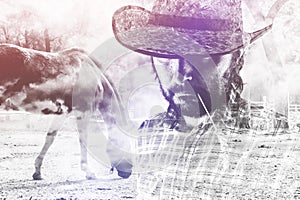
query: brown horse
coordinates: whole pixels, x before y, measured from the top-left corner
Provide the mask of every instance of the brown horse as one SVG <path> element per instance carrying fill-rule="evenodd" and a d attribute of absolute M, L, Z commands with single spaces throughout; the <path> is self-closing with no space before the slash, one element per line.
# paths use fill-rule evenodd
<path fill-rule="evenodd" d="M 86 174 L 86 179 L 94 179 L 95 175 L 88 169 L 86 142 L 87 138 L 86 129 L 86 121 L 93 111 L 98 109 L 107 125 L 108 129 L 114 122 L 114 118 L 112 110 L 112 101 L 117 101 L 117 96 L 109 80 L 105 77 L 101 71 L 101 66 L 85 52 L 80 49 L 74 48 L 55 53 L 48 53 L 24 48 L 9 44 L 0 44 L 0 106 L 7 110 L 11 109 L 16 110 L 23 110 L 28 112 L 46 114 L 51 114 L 56 116 L 47 134 L 45 143 L 40 153 L 35 161 L 35 172 L 32 179 L 38 180 L 42 179 L 41 172 L 41 168 L 44 157 L 49 148 L 53 142 L 58 130 L 62 127 L 66 115 L 73 110 L 76 115 L 78 128 L 81 151 L 81 168 Z M 118 162 L 120 166 L 126 166 L 127 168 L 115 166 L 119 172 L 119 175 L 125 178 L 130 177 L 132 165 L 121 159 Z"/>

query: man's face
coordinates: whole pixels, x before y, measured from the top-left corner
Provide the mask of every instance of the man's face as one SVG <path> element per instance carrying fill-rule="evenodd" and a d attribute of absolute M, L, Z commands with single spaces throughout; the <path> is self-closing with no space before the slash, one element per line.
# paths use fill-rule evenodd
<path fill-rule="evenodd" d="M 177 92 L 180 93 L 183 86 L 188 83 L 188 81 L 192 79 L 191 72 L 192 72 L 192 68 L 187 65 L 182 66 L 181 70 L 179 64 L 179 59 L 175 59 L 155 58 L 154 56 L 154 64 L 158 73 L 159 77 L 160 80 L 163 86 L 177 93 Z"/>
<path fill-rule="evenodd" d="M 186 119 L 189 118 L 188 122 L 193 120 L 195 121 L 191 124 L 195 124 L 199 117 L 199 101 L 195 90 L 198 85 L 201 86 L 201 81 L 192 80 L 197 76 L 190 65 L 185 64 L 182 66 L 180 66 L 179 59 L 172 59 L 154 58 L 154 64 L 157 71 L 159 80 L 161 81 L 162 87 L 164 91 L 168 97 L 173 96 L 173 100 L 176 105 L 180 108 L 182 116 Z M 192 85 L 191 83 L 196 81 L 196 84 Z"/>

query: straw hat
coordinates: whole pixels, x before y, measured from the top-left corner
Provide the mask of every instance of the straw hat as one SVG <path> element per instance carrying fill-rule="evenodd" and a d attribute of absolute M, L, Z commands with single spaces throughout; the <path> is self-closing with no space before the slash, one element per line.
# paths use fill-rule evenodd
<path fill-rule="evenodd" d="M 135 6 L 126 6 L 119 9 L 114 13 L 112 24 L 114 33 L 116 38 L 121 44 L 130 49 L 141 53 L 153 56 L 170 58 L 184 55 L 201 55 L 224 54 L 232 52 L 244 46 L 245 35 L 249 36 L 248 42 L 256 38 L 272 26 L 269 26 L 253 34 L 247 34 L 243 32 L 242 14 L 241 5 L 241 0 L 205 0 L 201 1 L 197 0 L 156 0 L 153 7 L 152 12 L 141 7 Z"/>

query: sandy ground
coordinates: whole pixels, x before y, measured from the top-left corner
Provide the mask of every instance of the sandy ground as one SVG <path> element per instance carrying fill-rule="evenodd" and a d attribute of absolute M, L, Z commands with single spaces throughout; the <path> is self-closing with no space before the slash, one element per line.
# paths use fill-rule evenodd
<path fill-rule="evenodd" d="M 208 132 L 202 135 L 200 139 L 191 150 L 185 151 L 176 164 L 172 164 L 157 172 L 131 176 L 129 179 L 120 179 L 116 173 L 109 175 L 109 168 L 98 162 L 90 156 L 89 158 L 91 169 L 97 174 L 97 180 L 85 180 L 85 175 L 80 169 L 80 153 L 77 135 L 73 127 L 68 124 L 59 134 L 45 159 L 42 171 L 44 180 L 34 181 L 31 177 L 34 170 L 33 162 L 44 142 L 45 134 L 48 125 L 47 118 L 33 116 L 8 118 L 0 116 L 0 199 L 85 199 L 246 199 L 300 199 L 300 164 L 299 160 L 300 144 L 300 136 L 297 130 L 286 133 L 280 133 L 275 136 L 266 132 L 245 131 L 241 133 L 228 129 L 221 132 L 222 137 L 218 138 L 213 132 Z"/>
<path fill-rule="evenodd" d="M 46 156 L 43 165 L 42 171 L 44 180 L 38 181 L 32 180 L 32 174 L 34 171 L 34 161 L 40 150 L 44 142 L 46 130 L 49 124 L 49 118 L 33 116 L 28 115 L 27 117 L 21 116 L 12 116 L 11 119 L 0 117 L 0 145 L 1 149 L 0 154 L 0 200 L 21 199 L 80 199 L 133 199 L 136 195 L 136 176 L 134 175 L 127 179 L 120 179 L 115 172 L 114 174 L 109 174 L 109 168 L 98 162 L 89 155 L 90 168 L 97 175 L 97 180 L 86 180 L 85 175 L 80 168 L 80 151 L 77 133 L 73 130 L 65 126 L 56 139 Z"/>

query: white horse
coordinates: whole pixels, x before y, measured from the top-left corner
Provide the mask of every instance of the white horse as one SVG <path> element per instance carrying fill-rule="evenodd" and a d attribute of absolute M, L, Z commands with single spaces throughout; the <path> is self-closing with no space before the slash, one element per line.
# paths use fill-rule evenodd
<path fill-rule="evenodd" d="M 0 104 L 4 109 L 23 110 L 29 112 L 45 114 L 51 114 L 56 116 L 48 130 L 45 143 L 40 153 L 35 161 L 35 171 L 33 175 L 33 179 L 38 180 L 42 179 L 41 172 L 41 168 L 43 160 L 49 148 L 53 142 L 58 131 L 62 126 L 67 114 L 75 110 L 77 121 L 81 151 L 81 168 L 86 174 L 86 179 L 94 179 L 95 175 L 89 170 L 87 162 L 87 151 L 86 147 L 87 133 L 86 121 L 93 110 L 99 110 L 108 127 L 113 126 L 115 120 L 113 115 L 112 106 L 114 100 L 118 106 L 118 99 L 110 82 L 102 73 L 100 64 L 98 63 L 82 50 L 74 48 L 56 53 L 50 53 L 38 51 L 8 44 L 0 44 Z M 130 177 L 132 165 L 121 159 L 118 163 L 120 167 L 116 166 L 120 176 L 126 178 Z"/>

